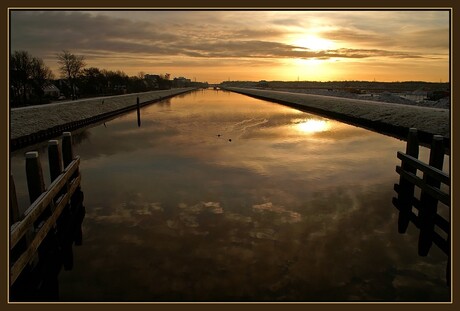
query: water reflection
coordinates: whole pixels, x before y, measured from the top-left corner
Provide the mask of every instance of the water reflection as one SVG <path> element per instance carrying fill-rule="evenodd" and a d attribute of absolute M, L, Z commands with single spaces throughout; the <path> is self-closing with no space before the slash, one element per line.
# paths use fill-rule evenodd
<path fill-rule="evenodd" d="M 74 262 L 73 245 L 79 246 L 83 244 L 83 238 L 82 225 L 87 210 L 83 204 L 83 193 L 79 186 L 72 196 L 71 203 L 65 207 L 56 222 L 55 229 L 50 231 L 38 248 L 39 260 L 26 267 L 15 282 L 9 289 L 9 301 L 22 302 L 47 301 L 60 301 L 59 281 L 59 276 L 63 267 L 67 274 L 74 268 Z"/>
<path fill-rule="evenodd" d="M 329 125 L 327 121 L 319 119 L 310 118 L 308 119 L 295 122 L 296 124 L 297 129 L 305 133 L 314 133 L 327 131 L 329 129 Z"/>
<path fill-rule="evenodd" d="M 397 214 L 391 203 L 395 181 L 396 151 L 404 148 L 405 142 L 278 105 L 224 91 L 205 90 L 173 99 L 167 104 L 156 104 L 142 108 L 142 127 L 138 128 L 136 111 L 90 129 L 90 139 L 82 140 L 76 147 L 76 153 L 82 157 L 81 169 L 88 209 L 83 229 L 86 239 L 85 247 L 78 250 L 77 260 L 86 264 L 75 266 L 74 273 L 61 276 L 61 299 L 71 301 L 380 301 L 436 301 L 449 299 L 449 290 L 445 286 L 445 256 L 435 251 L 427 258 L 419 258 L 412 250 L 418 234 L 409 231 L 402 239 L 395 229 Z M 309 132 L 300 129 L 299 124 L 308 122 L 314 124 L 315 131 Z M 421 149 L 421 159 L 427 153 Z M 12 159 L 13 170 L 17 160 Z"/>

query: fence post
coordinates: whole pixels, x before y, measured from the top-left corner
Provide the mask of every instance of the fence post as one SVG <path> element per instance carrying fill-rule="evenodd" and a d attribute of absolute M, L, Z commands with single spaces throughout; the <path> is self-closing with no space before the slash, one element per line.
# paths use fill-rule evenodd
<path fill-rule="evenodd" d="M 30 152 L 27 152 L 25 156 L 26 158 L 26 172 L 28 189 L 30 202 L 32 204 L 45 190 L 45 186 L 44 182 L 42 169 L 40 161 L 38 152 L 34 151 Z"/>
<path fill-rule="evenodd" d="M 414 190 L 415 186 L 407 180 L 401 176 L 399 182 L 400 187 L 398 195 L 399 211 L 400 209 L 398 220 L 398 233 L 405 233 L 409 224 L 410 219 L 410 215 L 412 208 L 412 199 L 414 195 Z M 418 133 L 416 128 L 410 128 L 408 135 L 406 149 L 406 154 L 411 156 L 418 159 L 419 154 L 419 150 Z M 410 173 L 416 174 L 416 169 L 407 163 L 406 161 L 402 160 L 401 169 Z"/>
<path fill-rule="evenodd" d="M 45 187 L 40 159 L 37 151 L 34 151 L 25 153 L 26 163 L 26 174 L 29 196 L 30 202 L 31 204 L 45 191 Z M 31 242 L 33 238 L 34 233 L 32 227 L 26 233 L 25 237 L 26 249 Z M 38 228 L 46 216 L 47 212 L 44 212 L 41 216 L 37 217 L 36 221 L 34 223 L 34 228 Z M 32 266 L 36 266 L 39 260 L 39 256 L 36 252 L 31 262 Z"/>
<path fill-rule="evenodd" d="M 72 242 L 71 238 L 73 234 L 73 230 L 71 204 L 69 203 L 63 211 L 61 216 L 58 221 L 58 225 L 60 234 L 62 253 L 62 259 L 65 270 L 70 270 L 73 266 L 73 259 Z M 64 169 L 73 161 L 74 157 L 72 142 L 72 137 L 71 132 L 63 132 L 62 143 L 62 153 Z M 74 176 L 77 176 L 79 173 L 77 169 Z M 69 189 L 69 182 L 66 188 Z"/>
<path fill-rule="evenodd" d="M 71 132 L 63 132 L 62 145 L 62 153 L 64 165 L 64 169 L 72 162 L 74 157 L 73 153 L 72 140 Z"/>
<path fill-rule="evenodd" d="M 9 218 L 10 222 L 10 226 L 16 222 L 20 220 L 20 215 L 18 205 L 16 192 L 14 180 L 12 174 L 10 174 L 9 181 L 9 205 L 10 203 L 9 210 L 10 213 Z"/>
<path fill-rule="evenodd" d="M 59 144 L 58 140 L 50 140 L 48 143 L 48 159 L 49 161 L 50 179 L 52 183 L 63 171 L 62 160 L 62 156 L 61 152 L 59 148 Z"/>
<path fill-rule="evenodd" d="M 141 125 L 140 112 L 140 104 L 139 97 L 137 97 L 137 117 L 138 127 L 142 126 Z"/>
<path fill-rule="evenodd" d="M 434 229 L 434 219 L 437 212 L 437 199 L 430 196 L 427 192 L 422 190 L 420 200 L 421 206 L 419 211 L 420 227 L 420 231 L 418 247 L 418 252 L 420 256 L 425 256 L 427 255 L 432 244 Z M 438 169 L 442 170 L 444 158 L 444 141 L 443 136 L 438 135 L 434 135 L 431 146 L 429 165 Z M 424 174 L 423 179 L 426 184 L 438 188 L 440 187 L 441 182 L 426 174 Z"/>

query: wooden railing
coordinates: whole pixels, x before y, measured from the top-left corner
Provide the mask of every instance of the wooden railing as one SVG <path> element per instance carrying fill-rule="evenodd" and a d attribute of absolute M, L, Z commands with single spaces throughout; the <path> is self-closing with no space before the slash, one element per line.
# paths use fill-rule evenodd
<path fill-rule="evenodd" d="M 429 164 L 424 163 L 418 159 L 419 147 L 416 129 L 410 129 L 407 141 L 406 153 L 397 152 L 397 156 L 401 161 L 401 166 L 396 166 L 396 171 L 400 176 L 399 184 L 395 184 L 394 188 L 398 195 L 393 201 L 394 206 L 399 210 L 398 225 L 398 232 L 405 233 L 411 221 L 420 231 L 418 242 L 418 254 L 421 256 L 427 256 L 430 249 L 433 244 L 440 248 L 448 257 L 446 272 L 446 279 L 450 286 L 451 244 L 451 229 L 450 220 L 451 210 L 450 179 L 449 174 L 442 171 L 445 151 L 444 148 L 444 138 L 439 135 L 434 135 L 431 146 Z M 445 214 L 449 215 L 447 219 L 441 216 L 438 212 L 438 203 L 442 203 L 444 208 L 448 209 Z M 415 187 L 420 188 L 420 198 L 415 197 Z M 417 171 L 422 171 L 422 178 L 417 176 Z"/>
<path fill-rule="evenodd" d="M 72 244 L 81 244 L 81 225 L 85 212 L 83 204 L 83 194 L 80 188 L 81 177 L 79 171 L 80 158 L 73 155 L 71 132 L 64 132 L 62 139 L 62 149 L 59 149 L 59 140 L 50 140 L 48 146 L 48 153 L 51 183 L 46 190 L 38 151 L 26 152 L 26 173 L 29 196 L 31 204 L 22 215 L 19 211 L 13 177 L 10 173 L 10 232 L 9 247 L 10 253 L 9 260 L 10 266 L 9 283 L 11 288 L 22 276 L 24 284 L 28 282 L 27 277 L 39 264 L 43 267 L 44 262 L 51 256 L 60 258 L 53 258 L 53 262 L 63 264 L 66 269 L 71 269 L 73 264 L 72 253 Z"/>

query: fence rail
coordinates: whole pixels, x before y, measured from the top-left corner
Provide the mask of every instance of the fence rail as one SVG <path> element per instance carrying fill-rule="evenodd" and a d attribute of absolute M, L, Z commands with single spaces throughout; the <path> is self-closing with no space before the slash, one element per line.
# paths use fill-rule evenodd
<path fill-rule="evenodd" d="M 10 238 L 9 242 L 10 258 L 10 276 L 9 281 L 10 287 L 16 284 L 20 276 L 24 279 L 22 283 L 28 283 L 26 274 L 31 273 L 41 262 L 41 266 L 45 265 L 44 261 L 48 260 L 50 256 L 59 257 L 55 262 L 65 258 L 62 262 L 64 267 L 71 268 L 72 261 L 67 254 L 61 253 L 70 250 L 72 243 L 81 244 L 81 237 L 78 238 L 78 226 L 80 226 L 84 216 L 83 195 L 80 188 L 81 178 L 79 171 L 80 158 L 73 155 L 72 144 L 72 138 L 70 132 L 64 132 L 62 139 L 62 149 L 59 148 L 59 140 L 50 140 L 48 146 L 48 152 L 51 183 L 46 190 L 38 152 L 34 151 L 26 153 L 26 173 L 29 196 L 31 204 L 22 215 L 19 211 L 13 176 L 10 173 Z"/>
<path fill-rule="evenodd" d="M 393 198 L 393 205 L 399 210 L 398 225 L 398 232 L 405 233 L 411 221 L 420 231 L 418 242 L 418 254 L 421 256 L 427 256 L 430 249 L 433 244 L 440 248 L 448 257 L 446 272 L 446 277 L 448 285 L 450 285 L 451 257 L 451 225 L 450 220 L 451 210 L 451 199 L 450 188 L 451 182 L 449 174 L 442 171 L 444 159 L 444 137 L 437 135 L 433 136 L 430 152 L 429 164 L 424 163 L 418 159 L 419 147 L 416 129 L 412 128 L 409 132 L 406 149 L 406 153 L 401 152 L 397 152 L 397 156 L 401 161 L 401 166 L 396 166 L 396 171 L 400 176 L 399 184 L 394 184 L 394 189 L 399 196 Z M 448 220 L 438 213 L 438 203 L 444 204 L 443 208 L 448 208 Z M 415 195 L 415 186 L 421 189 L 419 199 Z M 422 171 L 423 179 L 417 176 L 417 170 Z M 446 192 L 443 188 L 450 189 Z M 415 209 L 418 213 L 413 213 Z"/>

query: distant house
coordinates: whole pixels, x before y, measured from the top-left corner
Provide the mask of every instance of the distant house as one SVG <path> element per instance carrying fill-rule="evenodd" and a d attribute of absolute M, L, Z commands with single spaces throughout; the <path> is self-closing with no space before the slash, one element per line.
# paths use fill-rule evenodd
<path fill-rule="evenodd" d="M 187 86 L 191 83 L 191 79 L 188 79 L 184 77 L 173 78 L 173 82 L 176 87 L 183 87 Z"/>
<path fill-rule="evenodd" d="M 150 87 L 155 89 L 159 88 L 159 82 L 161 78 L 160 75 L 152 74 L 145 74 L 144 76 L 144 80 L 146 84 L 147 87 Z"/>
<path fill-rule="evenodd" d="M 50 97 L 54 98 L 58 98 L 60 95 L 60 89 L 53 84 L 52 83 L 48 83 L 43 89 L 44 93 L 44 95 Z"/>
<path fill-rule="evenodd" d="M 144 77 L 144 79 L 149 80 L 157 81 L 161 78 L 160 77 L 159 75 L 151 74 L 145 74 Z"/>

